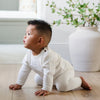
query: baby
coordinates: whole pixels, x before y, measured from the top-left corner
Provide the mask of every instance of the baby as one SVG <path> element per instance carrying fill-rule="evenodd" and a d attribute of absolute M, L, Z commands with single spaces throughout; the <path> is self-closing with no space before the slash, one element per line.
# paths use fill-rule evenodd
<path fill-rule="evenodd" d="M 35 95 L 42 96 L 48 95 L 52 89 L 53 85 L 57 87 L 55 88 L 59 91 L 68 91 L 81 87 L 87 90 L 91 90 L 91 88 L 87 82 L 85 81 L 83 77 L 75 77 L 74 74 L 74 70 L 71 64 L 67 61 L 61 57 L 55 52 L 48 47 L 48 45 L 51 39 L 52 35 L 52 30 L 49 24 L 46 22 L 42 20 L 31 20 L 33 21 L 28 21 L 28 26 L 26 30 L 26 34 L 23 41 L 24 43 L 24 47 L 29 49 L 23 60 L 23 63 L 18 75 L 18 78 L 16 84 L 11 84 L 9 87 L 10 89 L 15 90 L 21 89 L 25 82 L 31 70 L 33 70 L 37 73 L 35 76 L 35 81 L 37 84 L 38 85 L 42 85 L 42 89 L 35 92 Z"/>

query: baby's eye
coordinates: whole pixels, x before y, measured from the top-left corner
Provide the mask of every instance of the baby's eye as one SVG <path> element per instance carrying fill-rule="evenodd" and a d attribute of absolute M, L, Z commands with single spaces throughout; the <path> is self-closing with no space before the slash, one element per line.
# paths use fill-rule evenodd
<path fill-rule="evenodd" d="M 27 33 L 27 35 L 32 35 L 29 33 Z"/>
<path fill-rule="evenodd" d="M 26 33 L 27 35 L 28 36 L 32 34 L 29 32 L 30 33 Z"/>

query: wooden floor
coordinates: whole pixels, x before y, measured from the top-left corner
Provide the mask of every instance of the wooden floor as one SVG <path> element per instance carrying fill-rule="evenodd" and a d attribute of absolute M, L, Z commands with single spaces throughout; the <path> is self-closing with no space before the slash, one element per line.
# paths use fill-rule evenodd
<path fill-rule="evenodd" d="M 0 65 L 0 100 L 100 100 L 100 72 L 93 72 L 89 73 L 83 72 L 76 72 L 76 76 L 83 76 L 90 85 L 92 86 L 93 90 L 91 91 L 87 91 L 80 88 L 69 92 L 58 92 L 55 90 L 53 90 L 51 94 L 47 96 L 44 97 L 42 96 L 39 97 L 34 95 L 34 92 L 39 89 L 42 88 L 37 86 L 36 85 L 34 81 L 34 74 L 36 73 L 32 72 L 31 72 L 25 84 L 21 90 L 19 90 L 13 91 L 8 89 L 10 88 L 8 88 L 11 83 L 15 83 L 16 81 L 18 72 L 20 68 L 20 65 Z"/>

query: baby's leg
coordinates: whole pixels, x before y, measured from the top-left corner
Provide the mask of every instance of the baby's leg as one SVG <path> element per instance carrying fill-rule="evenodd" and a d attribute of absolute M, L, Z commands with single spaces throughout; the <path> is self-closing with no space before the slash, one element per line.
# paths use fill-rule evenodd
<path fill-rule="evenodd" d="M 65 72 L 55 80 L 55 84 L 58 91 L 69 91 L 77 88 L 81 86 L 82 82 L 82 80 L 78 77 L 74 77 L 74 70 L 69 70 Z"/>
<path fill-rule="evenodd" d="M 41 76 L 37 74 L 36 74 L 34 78 L 35 81 L 37 85 L 42 85 L 43 84 L 43 80 Z"/>

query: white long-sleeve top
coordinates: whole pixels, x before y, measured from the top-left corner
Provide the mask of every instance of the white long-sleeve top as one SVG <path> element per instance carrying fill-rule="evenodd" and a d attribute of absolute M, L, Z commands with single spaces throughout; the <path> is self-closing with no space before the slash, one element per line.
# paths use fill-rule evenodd
<path fill-rule="evenodd" d="M 45 48 L 41 51 L 39 55 L 35 56 L 33 55 L 31 50 L 29 50 L 27 54 L 25 56 L 23 60 L 23 63 L 18 75 L 17 84 L 22 85 L 24 85 L 25 81 L 26 81 L 27 77 L 31 70 L 35 71 L 38 74 L 42 77 L 43 77 L 43 85 L 42 89 L 45 90 L 50 91 L 52 90 L 53 82 L 59 75 L 63 74 L 64 71 L 72 69 L 70 70 L 73 70 L 73 68 L 69 62 L 65 60 L 61 57 L 55 52 L 48 47 L 47 47 Z"/>

